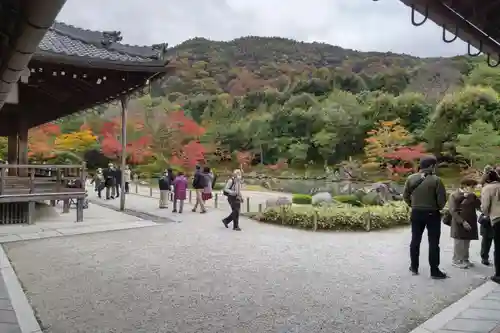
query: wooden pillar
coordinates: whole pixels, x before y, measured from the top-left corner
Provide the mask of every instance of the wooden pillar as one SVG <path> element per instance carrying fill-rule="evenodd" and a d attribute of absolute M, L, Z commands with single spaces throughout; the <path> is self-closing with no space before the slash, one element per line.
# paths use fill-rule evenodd
<path fill-rule="evenodd" d="M 18 164 L 25 165 L 29 164 L 28 163 L 28 130 L 27 126 L 24 126 L 24 124 L 20 124 L 19 128 L 18 139 Z M 26 169 L 19 169 L 18 174 L 19 172 L 19 176 L 28 176 L 28 170 Z"/>
<path fill-rule="evenodd" d="M 76 218 L 76 222 L 83 222 L 83 213 L 84 199 L 80 198 L 78 199 L 77 200 Z"/>
<path fill-rule="evenodd" d="M 18 137 L 17 132 L 16 134 L 8 136 L 8 145 L 7 160 L 8 164 L 18 164 Z M 17 169 L 13 168 L 9 168 L 8 176 L 17 176 Z"/>
<path fill-rule="evenodd" d="M 34 224 L 35 222 L 35 220 L 36 204 L 34 201 L 30 201 L 29 203 L 28 201 L 28 208 L 27 223 L 30 224 Z"/>
<path fill-rule="evenodd" d="M 121 182 L 120 191 L 121 189 L 120 198 L 120 211 L 124 211 L 125 207 L 125 198 L 126 198 L 124 177 L 124 173 L 126 165 L 126 151 L 127 141 L 126 136 L 127 114 L 127 110 L 129 98 L 128 96 L 122 96 L 121 99 L 121 167 L 120 165 L 121 173 Z"/>
<path fill-rule="evenodd" d="M 63 202 L 63 212 L 61 213 L 69 213 L 70 209 L 70 200 L 68 199 L 64 199 Z"/>

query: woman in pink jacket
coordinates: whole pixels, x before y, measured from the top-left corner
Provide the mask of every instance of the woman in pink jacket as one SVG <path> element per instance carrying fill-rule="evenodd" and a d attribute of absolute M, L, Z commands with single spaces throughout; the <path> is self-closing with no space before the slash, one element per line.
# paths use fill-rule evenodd
<path fill-rule="evenodd" d="M 188 181 L 183 172 L 179 172 L 175 179 L 173 183 L 174 189 L 173 212 L 176 213 L 177 211 L 177 202 L 179 199 L 179 213 L 182 213 L 184 204 L 184 200 L 186 200 L 186 197 L 188 185 Z"/>

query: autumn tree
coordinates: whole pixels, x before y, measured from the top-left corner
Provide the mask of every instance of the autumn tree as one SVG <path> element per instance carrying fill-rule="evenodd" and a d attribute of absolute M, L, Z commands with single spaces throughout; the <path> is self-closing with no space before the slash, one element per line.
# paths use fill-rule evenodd
<path fill-rule="evenodd" d="M 368 132 L 368 136 L 366 139 L 366 145 L 364 149 L 366 158 L 363 166 L 366 168 L 379 168 L 385 160 L 385 157 L 396 152 L 412 140 L 410 133 L 402 126 L 400 124 L 398 118 L 397 120 L 385 121 L 379 122 L 379 128 Z"/>
<path fill-rule="evenodd" d="M 426 150 L 423 144 L 412 146 L 404 146 L 395 148 L 393 152 L 385 154 L 383 157 L 388 160 L 392 162 L 389 167 L 391 173 L 400 175 L 404 175 L 417 170 L 417 163 L 420 159 L 426 155 Z"/>
<path fill-rule="evenodd" d="M 55 138 L 54 148 L 59 151 L 67 151 L 75 153 L 81 155 L 85 153 L 85 151 L 96 148 L 98 144 L 97 137 L 93 134 L 91 130 L 83 126 L 82 126 L 79 131 L 74 132 L 60 135 Z"/>
<path fill-rule="evenodd" d="M 37 127 L 30 129 L 28 133 L 28 157 L 38 160 L 46 160 L 54 156 L 54 143 L 55 139 L 61 132 L 59 126 L 55 124 L 51 123 L 47 123 Z"/>
<path fill-rule="evenodd" d="M 205 158 L 206 149 L 199 141 L 201 136 L 205 133 L 205 129 L 194 121 L 185 115 L 184 111 L 180 110 L 176 110 L 168 113 L 161 127 L 161 131 L 168 139 L 168 141 L 158 141 L 153 138 L 153 149 L 156 153 L 160 153 L 165 160 L 171 159 L 172 164 L 180 165 L 186 167 L 192 167 L 198 163 L 203 162 Z"/>
<path fill-rule="evenodd" d="M 137 164 L 142 163 L 152 156 L 151 149 L 151 135 L 145 131 L 145 127 L 139 119 L 133 118 L 127 122 L 127 138 L 126 151 L 128 163 Z M 122 150 L 121 139 L 121 124 L 119 119 L 116 118 L 102 124 L 100 139 L 102 153 L 107 157 L 113 160 L 116 160 L 121 157 Z"/>

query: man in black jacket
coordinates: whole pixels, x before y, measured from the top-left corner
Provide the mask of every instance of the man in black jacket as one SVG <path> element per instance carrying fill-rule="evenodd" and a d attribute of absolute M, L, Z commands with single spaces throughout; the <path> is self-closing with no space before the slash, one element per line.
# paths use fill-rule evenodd
<path fill-rule="evenodd" d="M 206 208 L 205 208 L 202 196 L 203 191 L 207 184 L 207 182 L 205 176 L 201 171 L 201 167 L 197 164 L 196 169 L 194 176 L 192 185 L 196 192 L 196 202 L 193 209 L 192 208 L 192 212 L 196 212 L 198 205 L 200 206 L 200 213 L 206 213 Z"/>
<path fill-rule="evenodd" d="M 173 173 L 172 169 L 168 168 L 164 173 L 158 182 L 159 186 L 160 193 L 159 208 L 162 209 L 168 208 L 168 203 L 172 185 L 173 185 Z"/>
<path fill-rule="evenodd" d="M 421 159 L 420 164 L 420 171 L 409 176 L 405 184 L 403 195 L 404 200 L 411 208 L 411 225 L 412 237 L 410 247 L 410 257 L 411 261 L 410 270 L 414 276 L 418 274 L 419 265 L 420 247 L 423 234 L 427 228 L 429 247 L 429 261 L 431 278 L 436 279 L 444 279 L 448 276 L 439 269 L 440 261 L 440 247 L 439 247 L 441 231 L 441 215 L 440 211 L 444 208 L 447 198 L 446 190 L 442 181 L 435 173 L 435 169 L 437 164 L 437 159 L 433 156 L 429 156 Z"/>
<path fill-rule="evenodd" d="M 114 173 L 113 173 L 115 180 L 115 189 L 117 199 L 120 195 L 121 187 L 122 176 L 122 172 L 121 169 L 117 168 L 114 168 Z"/>
<path fill-rule="evenodd" d="M 115 172 L 114 167 L 112 163 L 108 163 L 108 168 L 106 168 L 103 173 L 105 183 L 106 191 L 105 190 L 106 196 L 106 200 L 113 199 L 115 198 L 115 185 L 116 187 L 115 178 Z"/>

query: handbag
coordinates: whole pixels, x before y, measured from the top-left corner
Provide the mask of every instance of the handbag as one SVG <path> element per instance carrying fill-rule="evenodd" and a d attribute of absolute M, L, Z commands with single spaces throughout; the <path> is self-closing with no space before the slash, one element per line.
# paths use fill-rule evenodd
<path fill-rule="evenodd" d="M 442 223 L 448 226 L 451 226 L 452 218 L 452 216 L 449 210 L 445 210 L 442 219 Z"/>

